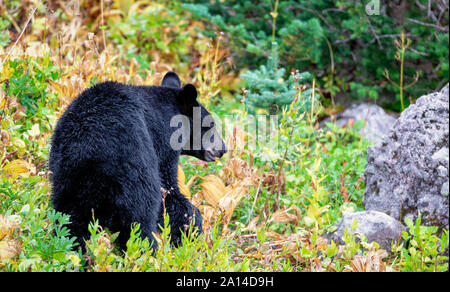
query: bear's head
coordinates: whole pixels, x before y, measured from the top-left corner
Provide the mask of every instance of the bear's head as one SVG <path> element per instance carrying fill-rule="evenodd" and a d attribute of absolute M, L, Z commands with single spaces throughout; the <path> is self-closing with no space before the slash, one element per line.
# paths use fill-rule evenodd
<path fill-rule="evenodd" d="M 181 115 L 173 116 L 170 122 L 170 126 L 178 129 L 173 132 L 170 143 L 173 149 L 181 149 L 181 154 L 186 155 L 193 156 L 202 160 L 209 162 L 221 157 L 226 153 L 226 147 L 224 142 L 217 130 L 216 125 L 212 116 L 205 108 L 202 104 L 197 101 L 197 91 L 194 85 L 188 83 L 182 87 L 178 75 L 174 72 L 168 72 L 164 77 L 161 86 L 169 87 L 178 89 L 176 99 L 176 103 Z"/>

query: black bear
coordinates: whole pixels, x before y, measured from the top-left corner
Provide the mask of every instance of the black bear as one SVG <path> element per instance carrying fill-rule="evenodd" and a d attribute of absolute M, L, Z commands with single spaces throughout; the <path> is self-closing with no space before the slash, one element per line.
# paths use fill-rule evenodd
<path fill-rule="evenodd" d="M 89 239 L 88 225 L 94 216 L 102 226 L 107 227 L 113 232 L 120 231 L 117 241 L 120 248 L 124 249 L 130 233 L 130 225 L 135 222 L 141 223 L 141 236 L 148 238 L 153 248 L 157 247 L 152 234 L 163 222 L 163 204 L 168 215 L 171 228 L 171 238 L 173 243 L 179 243 L 183 231 L 192 221 L 201 233 L 202 221 L 200 212 L 179 191 L 177 181 L 177 169 L 180 154 L 191 155 L 206 161 L 214 161 L 225 153 L 225 145 L 218 133 L 211 115 L 197 100 L 197 89 L 191 84 L 181 85 L 180 80 L 176 73 L 170 72 L 164 76 L 161 86 L 134 86 L 113 82 L 100 83 L 86 90 L 70 104 L 59 120 L 52 137 L 49 163 L 52 185 L 52 203 L 56 210 L 70 215 L 70 230 L 83 248 L 83 239 Z M 166 195 L 163 201 L 163 190 Z"/>

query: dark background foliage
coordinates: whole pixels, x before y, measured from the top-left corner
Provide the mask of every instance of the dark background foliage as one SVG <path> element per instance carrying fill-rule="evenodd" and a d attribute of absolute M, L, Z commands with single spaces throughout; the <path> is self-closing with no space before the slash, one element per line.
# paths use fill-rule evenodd
<path fill-rule="evenodd" d="M 415 0 L 380 1 L 379 14 L 368 15 L 365 6 L 371 1 L 358 1 L 298 0 L 296 1 L 279 1 L 277 10 L 275 40 L 279 43 L 280 65 L 286 68 L 288 73 L 295 69 L 312 72 L 318 79 L 325 97 L 333 96 L 344 103 L 352 99 L 362 100 L 375 99 L 386 107 L 400 111 L 400 106 L 397 88 L 388 82 L 383 75 L 385 68 L 389 71 L 391 79 L 395 81 L 399 80 L 399 63 L 395 57 L 397 49 L 393 41 L 399 38 L 402 31 L 412 42 L 405 55 L 405 82 L 410 82 L 418 70 L 420 75 L 418 82 L 406 91 L 406 96 L 414 100 L 423 94 L 442 87 L 449 80 L 448 61 L 448 1 L 425 1 Z M 271 49 L 273 18 L 270 13 L 274 10 L 275 1 L 265 0 L 250 0 L 240 1 L 226 0 L 218 1 L 200 0 L 182 5 L 199 19 L 214 23 L 217 27 L 230 35 L 234 49 L 237 67 L 254 69 L 265 63 Z M 209 26 L 211 31 L 216 28 Z"/>

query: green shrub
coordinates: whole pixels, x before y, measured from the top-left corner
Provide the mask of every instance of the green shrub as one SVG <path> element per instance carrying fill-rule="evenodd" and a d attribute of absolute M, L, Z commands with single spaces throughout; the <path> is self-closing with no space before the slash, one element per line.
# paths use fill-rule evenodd
<path fill-rule="evenodd" d="M 421 217 L 419 213 L 419 216 L 414 224 L 409 218 L 405 217 L 405 222 L 408 228 L 408 232 L 402 230 L 402 237 L 404 242 L 394 248 L 399 255 L 399 260 L 401 271 L 408 272 L 426 271 L 433 272 L 437 272 L 448 271 L 448 256 L 449 234 L 448 230 L 443 230 L 440 237 L 438 235 L 438 227 L 421 225 Z"/>
<path fill-rule="evenodd" d="M 331 1 L 325 0 L 315 1 L 299 0 L 279 1 L 276 20 L 276 40 L 272 39 L 273 18 L 270 13 L 274 10 L 274 1 L 270 0 L 221 1 L 191 0 L 181 6 L 190 11 L 199 19 L 216 25 L 209 30 L 219 29 L 229 34 L 237 59 L 238 68 L 248 68 L 252 70 L 265 63 L 270 53 L 272 40 L 279 43 L 280 65 L 288 70 L 297 69 L 310 72 L 315 76 L 325 93 L 336 94 L 333 86 L 338 86 L 341 93 L 356 99 L 363 99 L 385 97 L 381 102 L 400 110 L 400 100 L 396 98 L 397 88 L 384 81 L 383 69 L 391 71 L 393 80 L 399 80 L 398 64 L 395 59 L 396 51 L 394 41 L 403 30 L 412 43 L 405 57 L 405 76 L 414 76 L 416 68 L 425 68 L 423 75 L 417 83 L 406 91 L 408 98 L 417 98 L 421 95 L 441 86 L 449 80 L 448 62 L 448 9 L 434 2 L 428 9 L 418 1 L 402 6 L 381 0 L 380 15 L 367 15 L 365 8 L 367 1 Z M 439 16 L 440 23 L 434 19 Z"/>
<path fill-rule="evenodd" d="M 268 58 L 267 65 L 261 65 L 259 70 L 248 71 L 242 74 L 243 83 L 246 89 L 245 98 L 245 103 L 251 113 L 255 113 L 255 108 L 261 108 L 265 109 L 271 114 L 275 114 L 280 113 L 282 109 L 287 107 L 293 100 L 297 92 L 295 79 L 305 79 L 304 81 L 310 78 L 310 74 L 307 72 L 300 74 L 291 74 L 287 80 L 284 80 L 286 68 L 279 68 L 278 45 L 275 41 L 272 45 L 272 52 L 270 57 Z M 307 110 L 311 107 L 310 99 L 306 99 L 307 102 L 302 103 L 301 111 Z M 302 93 L 302 98 L 309 96 L 309 91 Z"/>
<path fill-rule="evenodd" d="M 14 186 L 7 180 L 3 178 L 0 182 L 0 193 L 4 195 L 0 199 L 0 213 L 18 224 L 17 232 L 13 233 L 13 239 L 18 241 L 19 245 L 16 252 L 16 257 L 10 260 L 3 261 L 6 270 L 11 271 L 66 271 L 70 262 L 70 258 L 75 255 L 73 248 L 75 239 L 71 237 L 69 231 L 66 226 L 69 222 L 69 216 L 54 211 L 49 205 L 48 195 L 50 188 L 42 177 L 31 177 L 28 179 L 24 180 L 18 185 Z"/>
<path fill-rule="evenodd" d="M 44 108 L 46 103 L 49 102 L 48 97 L 48 91 L 47 86 L 49 82 L 57 80 L 60 76 L 60 72 L 50 59 L 50 55 L 46 54 L 43 58 L 35 58 L 29 57 L 25 59 L 15 59 L 9 60 L 9 66 L 13 72 L 9 78 L 7 94 L 10 96 L 15 96 L 22 106 L 26 107 L 26 111 L 29 116 L 34 115 L 40 108 Z"/>

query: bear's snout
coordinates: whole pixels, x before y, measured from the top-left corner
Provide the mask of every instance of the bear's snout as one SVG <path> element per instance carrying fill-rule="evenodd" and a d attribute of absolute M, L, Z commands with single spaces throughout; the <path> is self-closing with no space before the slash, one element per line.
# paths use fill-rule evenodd
<path fill-rule="evenodd" d="M 225 148 L 224 149 L 216 150 L 205 150 L 204 157 L 205 157 L 205 161 L 210 162 L 215 161 L 217 157 L 218 158 L 221 158 L 227 151 Z"/>

